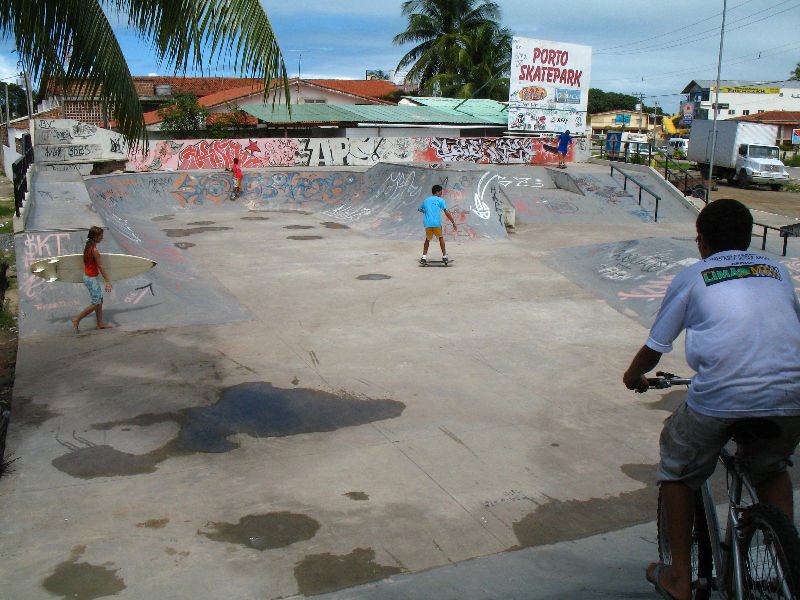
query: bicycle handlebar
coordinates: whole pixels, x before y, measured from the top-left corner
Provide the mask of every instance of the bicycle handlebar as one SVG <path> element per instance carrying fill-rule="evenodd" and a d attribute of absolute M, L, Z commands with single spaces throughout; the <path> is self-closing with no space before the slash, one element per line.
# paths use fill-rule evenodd
<path fill-rule="evenodd" d="M 655 378 L 647 378 L 649 389 L 666 389 L 678 385 L 689 385 L 692 379 L 679 377 L 674 374 L 666 372 L 658 371 Z"/>

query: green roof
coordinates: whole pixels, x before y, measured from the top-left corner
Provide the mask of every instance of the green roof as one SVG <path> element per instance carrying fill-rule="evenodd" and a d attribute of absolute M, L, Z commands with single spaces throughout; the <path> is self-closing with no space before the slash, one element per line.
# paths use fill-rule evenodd
<path fill-rule="evenodd" d="M 265 122 L 278 124 L 295 123 L 348 123 L 407 124 L 427 125 L 433 124 L 474 125 L 507 125 L 507 114 L 491 117 L 468 114 L 460 110 L 456 111 L 447 107 L 378 105 L 307 104 L 292 104 L 290 116 L 286 105 L 242 105 L 243 110 Z"/>
<path fill-rule="evenodd" d="M 436 97 L 408 97 L 408 100 L 432 108 L 455 111 L 475 117 L 492 121 L 508 122 L 508 109 L 507 105 L 497 101 L 488 99 L 460 99 Z"/>

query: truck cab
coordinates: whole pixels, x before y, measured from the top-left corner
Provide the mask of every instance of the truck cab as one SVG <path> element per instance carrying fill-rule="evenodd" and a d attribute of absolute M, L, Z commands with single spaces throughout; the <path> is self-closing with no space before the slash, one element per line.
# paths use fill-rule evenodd
<path fill-rule="evenodd" d="M 782 183 L 788 181 L 789 177 L 780 158 L 780 151 L 778 147 L 758 144 L 741 144 L 738 149 L 736 161 L 737 182 L 741 185 L 752 183 L 768 184 L 774 189 L 780 189 Z"/>

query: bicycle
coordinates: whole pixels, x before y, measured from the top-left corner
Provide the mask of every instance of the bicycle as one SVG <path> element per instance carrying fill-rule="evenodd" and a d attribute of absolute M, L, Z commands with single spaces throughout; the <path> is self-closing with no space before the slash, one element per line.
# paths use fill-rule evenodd
<path fill-rule="evenodd" d="M 800 539 L 793 523 L 784 513 L 775 507 L 759 502 L 755 488 L 740 458 L 739 444 L 753 436 L 768 439 L 777 432 L 777 424 L 765 418 L 743 419 L 731 428 L 731 440 L 736 447 L 732 453 L 729 449 L 730 444 L 720 450 L 719 459 L 726 471 L 728 501 L 725 531 L 721 530 L 714 498 L 709 480 L 695 494 L 695 515 L 693 528 L 691 557 L 694 600 L 707 600 L 715 590 L 724 598 L 732 600 L 767 599 L 796 599 L 800 593 Z M 659 490 L 657 521 L 659 556 L 662 563 L 671 564 L 671 557 L 661 491 Z M 692 380 L 678 377 L 671 373 L 657 372 L 655 378 L 648 378 L 649 389 L 666 389 L 678 385 L 689 385 Z"/>

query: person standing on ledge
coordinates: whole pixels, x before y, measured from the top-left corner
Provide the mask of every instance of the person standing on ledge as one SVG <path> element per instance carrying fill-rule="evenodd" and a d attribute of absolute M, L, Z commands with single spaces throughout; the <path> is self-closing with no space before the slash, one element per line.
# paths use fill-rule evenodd
<path fill-rule="evenodd" d="M 83 255 L 84 269 L 83 281 L 89 293 L 91 304 L 77 315 L 71 319 L 76 333 L 80 333 L 79 325 L 81 320 L 92 312 L 96 313 L 97 329 L 104 329 L 113 327 L 104 323 L 102 310 L 103 300 L 103 291 L 100 284 L 99 278 L 101 274 L 105 282 L 105 291 L 110 292 L 113 286 L 103 266 L 100 254 L 96 246 L 103 240 L 104 230 L 98 226 L 92 226 L 89 231 Z"/>
<path fill-rule="evenodd" d="M 560 156 L 558 168 L 566 168 L 566 164 L 565 162 L 566 156 L 569 150 L 569 146 L 573 143 L 573 141 L 569 129 L 560 134 L 559 137 L 558 152 Z"/>
<path fill-rule="evenodd" d="M 457 226 L 454 219 L 448 210 L 442 195 L 443 189 L 441 185 L 434 185 L 432 188 L 432 195 L 426 198 L 419 207 L 418 211 L 424 213 L 423 224 L 425 228 L 426 237 L 424 243 L 423 252 L 420 262 L 423 265 L 427 263 L 427 254 L 430 242 L 433 237 L 438 238 L 442 254 L 442 260 L 445 264 L 450 261 L 446 253 L 445 241 L 442 233 L 441 220 L 441 212 L 443 211 L 452 224 L 455 231 L 457 231 Z"/>

